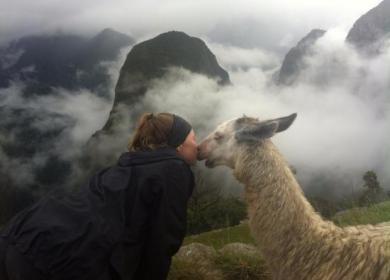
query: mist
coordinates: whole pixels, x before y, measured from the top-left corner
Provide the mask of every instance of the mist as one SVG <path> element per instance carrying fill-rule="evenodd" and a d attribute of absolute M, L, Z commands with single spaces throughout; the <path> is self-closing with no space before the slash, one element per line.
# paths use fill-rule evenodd
<path fill-rule="evenodd" d="M 273 140 L 287 160 L 297 171 L 298 178 L 305 190 L 311 192 L 340 194 L 361 188 L 363 175 L 368 169 L 377 172 L 381 186 L 390 188 L 389 125 L 389 107 L 390 69 L 386 64 L 390 57 L 389 43 L 384 47 L 380 55 L 373 57 L 364 57 L 344 42 L 347 32 L 358 17 L 376 5 L 379 1 L 357 1 L 343 9 L 339 1 L 315 2 L 303 0 L 284 3 L 278 1 L 273 4 L 256 1 L 245 1 L 239 6 L 233 2 L 214 1 L 212 5 L 203 1 L 187 2 L 173 0 L 162 3 L 151 0 L 142 2 L 119 1 L 114 5 L 99 1 L 78 3 L 71 1 L 62 6 L 58 3 L 18 1 L 10 3 L 0 3 L 0 45 L 24 35 L 58 32 L 74 32 L 80 34 L 92 34 L 108 26 L 137 38 L 138 42 L 169 30 L 180 30 L 201 38 L 216 56 L 220 65 L 229 72 L 232 85 L 221 87 L 215 80 L 178 68 L 172 68 L 162 79 L 154 80 L 141 102 L 130 108 L 121 108 L 123 114 L 139 115 L 144 111 L 169 111 L 183 116 L 193 124 L 199 141 L 214 129 L 220 122 L 246 115 L 264 119 L 280 117 L 296 112 L 299 116 L 289 130 L 274 136 Z M 0 106 L 12 108 L 30 108 L 34 113 L 34 125 L 43 131 L 59 126 L 65 129 L 46 151 L 41 151 L 30 160 L 19 160 L 5 156 L 0 148 L 0 162 L 4 171 L 10 174 L 21 185 L 34 181 L 34 169 L 47 161 L 52 154 L 71 162 L 78 157 L 82 148 L 94 133 L 102 128 L 107 119 L 113 103 L 115 85 L 122 65 L 130 48 L 125 48 L 115 62 L 104 64 L 111 76 L 111 91 L 108 98 L 100 98 L 93 92 L 86 90 L 71 91 L 60 88 L 54 89 L 57 94 L 25 100 L 21 93 L 24 86 L 22 82 L 14 82 L 9 88 L 0 90 Z M 306 65 L 293 86 L 286 87 L 274 85 L 272 76 L 279 70 L 285 53 L 312 28 L 325 28 L 328 32 L 313 45 L 312 55 L 305 58 Z M 96 144 L 106 151 L 126 151 L 125 145 L 135 125 L 128 118 L 111 138 L 102 137 Z M 225 180 L 222 184 L 226 192 L 239 193 L 240 188 L 228 169 L 223 167 L 207 170 L 200 161 L 196 167 L 210 176 L 217 176 Z M 319 189 L 315 182 L 320 174 L 341 182 L 326 189 Z M 39 114 L 54 113 L 60 117 L 53 119 L 38 118 Z M 2 133 L 0 139 L 12 139 L 13 135 Z M 27 11 L 36 16 L 26 17 Z"/>
<path fill-rule="evenodd" d="M 36 170 L 50 161 L 50 156 L 54 156 L 68 162 L 74 162 L 81 154 L 82 148 L 93 134 L 103 126 L 112 107 L 115 93 L 114 88 L 119 75 L 119 71 L 130 48 L 126 47 L 121 50 L 117 60 L 110 62 L 100 62 L 110 76 L 108 95 L 102 97 L 87 89 L 81 89 L 73 91 L 62 88 L 52 88 L 52 94 L 33 97 L 24 97 L 23 92 L 25 85 L 22 81 L 14 81 L 9 88 L 0 89 L 0 108 L 8 110 L 23 110 L 23 115 L 17 116 L 22 120 L 27 117 L 31 122 L 30 126 L 43 133 L 50 133 L 58 129 L 62 130 L 43 150 L 39 150 L 33 154 L 31 158 L 7 156 L 0 146 L 0 165 L 2 169 L 12 180 L 16 186 L 23 187 L 33 183 L 36 179 Z M 17 138 L 16 133 L 27 127 L 18 126 L 8 130 L 3 130 L 0 134 L 0 142 L 2 146 L 12 142 Z M 1 127 L 6 128 L 9 122 L 13 122 L 11 114 L 6 118 L 0 120 Z"/>
<path fill-rule="evenodd" d="M 332 0 L 326 1 L 297 0 L 291 1 L 276 0 L 271 3 L 264 0 L 247 0 L 238 2 L 233 0 L 195 1 L 170 0 L 166 1 L 151 0 L 143 1 L 131 1 L 121 0 L 114 3 L 101 0 L 95 1 L 88 0 L 83 2 L 73 0 L 61 3 L 57 1 L 40 0 L 34 1 L 17 0 L 13 1 L 0 1 L 0 45 L 25 35 L 55 32 L 59 31 L 80 34 L 95 34 L 106 27 L 110 27 L 132 36 L 140 41 L 170 30 L 180 30 L 195 36 L 205 36 L 218 43 L 248 48 L 258 47 L 283 53 L 287 50 L 309 31 L 314 28 L 326 29 L 341 26 L 349 28 L 358 17 L 379 3 L 379 0 L 358 0 L 353 2 Z"/>
<path fill-rule="evenodd" d="M 336 194 L 361 190 L 363 183 L 361 178 L 368 169 L 377 172 L 381 185 L 387 189 L 390 185 L 389 169 L 390 165 L 389 148 L 390 114 L 389 80 L 390 74 L 385 62 L 389 61 L 390 49 L 385 48 L 380 56 L 372 58 L 362 57 L 350 46 L 344 42 L 345 34 L 342 29 L 333 29 L 317 42 L 313 56 L 306 58 L 307 67 L 303 69 L 299 79 L 293 87 L 278 87 L 270 83 L 273 74 L 279 67 L 277 60 L 263 59 L 258 50 L 236 49 L 231 57 L 227 56 L 224 47 L 209 45 L 223 67 L 228 68 L 233 85 L 220 88 L 215 81 L 204 76 L 191 73 L 183 69 L 172 69 L 164 79 L 156 80 L 143 99 L 144 107 L 157 111 L 169 111 L 185 116 L 194 124 L 199 141 L 214 129 L 220 122 L 245 115 L 266 119 L 281 117 L 296 112 L 298 116 L 295 122 L 287 131 L 274 136 L 273 140 L 291 165 L 297 169 L 297 175 L 306 190 L 316 192 L 324 192 Z M 341 183 L 324 190 L 314 190 L 315 178 L 321 174 Z"/>

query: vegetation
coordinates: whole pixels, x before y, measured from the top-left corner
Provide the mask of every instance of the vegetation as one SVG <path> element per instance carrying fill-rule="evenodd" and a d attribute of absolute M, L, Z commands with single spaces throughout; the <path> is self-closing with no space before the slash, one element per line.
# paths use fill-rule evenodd
<path fill-rule="evenodd" d="M 255 279 L 257 280 L 270 279 L 270 276 L 266 269 L 266 265 L 264 260 L 261 256 L 257 255 L 250 255 L 227 253 L 229 254 L 219 254 L 215 261 L 216 265 L 222 272 L 224 279 L 229 280 L 238 280 L 236 279 L 245 280 Z"/>
<path fill-rule="evenodd" d="M 242 223 L 242 224 L 234 226 L 202 233 L 197 235 L 187 236 L 182 244 L 185 245 L 196 242 L 204 244 L 210 246 L 214 247 L 216 249 L 220 249 L 225 245 L 231 243 L 237 242 L 250 244 L 254 244 L 254 240 L 250 233 L 249 227 L 246 223 Z"/>
<path fill-rule="evenodd" d="M 188 211 L 188 227 L 187 234 L 196 234 L 220 228 L 224 228 L 240 224 L 240 221 L 246 219 L 247 215 L 245 202 L 241 198 L 232 196 L 223 196 L 220 185 L 205 181 L 203 177 L 200 175 L 196 177 L 196 187 L 195 187 L 191 198 L 189 202 Z"/>
<path fill-rule="evenodd" d="M 363 193 L 359 199 L 359 205 L 362 206 L 368 206 L 385 200 L 388 198 L 387 195 L 381 187 L 376 174 L 374 171 L 370 170 L 371 171 L 368 171 L 363 175 L 363 179 L 364 183 L 363 188 L 365 189 Z"/>
<path fill-rule="evenodd" d="M 325 218 L 331 220 L 336 224 L 340 226 L 345 226 L 361 224 L 375 224 L 383 222 L 390 221 L 390 202 L 388 194 L 384 192 L 374 171 L 368 171 L 362 176 L 363 182 L 362 191 L 354 196 L 343 198 L 338 201 L 331 201 L 315 197 L 309 197 L 310 201 L 316 210 L 320 212 Z M 223 279 L 270 279 L 264 261 L 261 256 L 249 255 L 244 255 L 232 252 L 228 254 L 217 251 L 216 257 L 213 261 L 213 267 L 221 271 Z M 255 245 L 255 242 L 250 233 L 250 230 L 246 222 L 241 222 L 240 224 L 187 236 L 184 241 L 183 246 L 193 243 L 201 243 L 218 250 L 229 244 L 238 242 L 246 244 Z M 193 280 L 208 279 L 198 272 L 198 266 L 174 257 L 172 267 L 169 277 L 170 280 Z M 194 228 L 201 230 L 201 227 L 195 228 L 204 221 L 213 221 L 214 210 L 221 217 L 221 213 L 230 213 L 225 207 L 218 208 L 219 199 L 210 203 L 216 208 L 210 207 L 195 219 L 192 215 Z M 217 195 L 219 191 L 213 191 L 209 190 L 205 193 L 215 192 L 213 195 Z M 200 204 L 206 201 L 204 198 L 196 202 Z M 215 222 L 215 227 L 223 224 Z M 197 206 L 192 205 L 194 208 L 190 211 L 195 211 Z M 233 211 L 234 214 L 240 211 Z"/>
<path fill-rule="evenodd" d="M 222 279 L 248 280 L 253 279 L 270 279 L 264 260 L 261 255 L 249 254 L 243 254 L 237 251 L 224 252 L 223 248 L 228 244 L 237 243 L 255 245 L 255 241 L 252 237 L 247 222 L 246 204 L 240 197 L 223 196 L 220 188 L 217 184 L 207 183 L 197 176 L 197 185 L 188 206 L 188 235 L 183 242 L 183 246 L 195 243 L 200 243 L 215 249 L 215 255 L 210 266 L 221 274 Z M 316 197 L 308 197 L 314 208 L 318 211 L 327 219 L 334 221 L 336 225 L 344 226 L 362 224 L 376 224 L 390 220 L 390 201 L 387 194 L 382 188 L 374 171 L 366 171 L 362 178 L 362 192 L 357 195 L 337 201 L 331 201 Z M 199 273 L 199 265 L 174 256 L 168 280 L 205 280 L 211 278 Z M 10 204 L 9 199 L 26 204 L 31 198 L 22 196 L 20 192 L 17 197 L 12 198 L 4 185 L 0 190 L 3 195 L 0 198 L 0 217 L 3 221 L 10 215 L 9 211 L 14 211 Z"/>
<path fill-rule="evenodd" d="M 358 207 L 343 211 L 336 214 L 332 219 L 335 223 L 341 226 L 353 225 L 364 224 L 375 224 L 383 222 L 390 221 L 390 201 L 386 201 L 380 203 L 371 205 L 367 207 Z"/>

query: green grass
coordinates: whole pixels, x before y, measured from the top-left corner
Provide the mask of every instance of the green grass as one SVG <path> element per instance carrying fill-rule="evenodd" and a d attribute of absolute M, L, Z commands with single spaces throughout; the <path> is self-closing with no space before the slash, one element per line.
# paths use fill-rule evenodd
<path fill-rule="evenodd" d="M 256 244 L 250 233 L 249 226 L 245 223 L 239 225 L 211 231 L 195 235 L 187 236 L 182 245 L 186 245 L 194 242 L 198 242 L 213 247 L 217 250 L 230 243 L 237 242 L 249 244 Z M 368 207 L 354 208 L 340 212 L 333 216 L 331 219 L 335 224 L 342 226 L 365 224 L 375 224 L 383 222 L 390 221 L 390 201 L 379 203 Z"/>
<path fill-rule="evenodd" d="M 354 208 L 337 213 L 332 219 L 337 225 L 343 226 L 365 224 L 375 224 L 383 222 L 390 221 L 390 201 L 386 201 L 381 203 L 376 204 L 366 207 Z"/>
<path fill-rule="evenodd" d="M 186 245 L 194 242 L 198 242 L 213 247 L 217 250 L 221 248 L 225 245 L 230 243 L 237 242 L 249 244 L 254 244 L 254 240 L 251 235 L 248 225 L 245 223 L 239 225 L 211 231 L 199 234 L 186 237 L 182 245 Z"/>
<path fill-rule="evenodd" d="M 223 279 L 230 280 L 249 280 L 254 279 L 267 280 L 271 279 L 263 259 L 261 257 L 240 255 L 241 254 L 217 254 L 216 258 L 214 261 L 214 267 L 222 272 Z M 186 245 L 194 242 L 198 242 L 213 247 L 217 250 L 230 243 L 237 242 L 249 244 L 255 244 L 254 240 L 251 236 L 247 222 L 239 225 L 211 231 L 186 237 L 183 244 Z M 368 207 L 354 208 L 340 212 L 335 215 L 330 219 L 338 225 L 343 226 L 362 224 L 374 224 L 387 221 L 390 221 L 390 200 Z M 199 274 L 197 266 L 175 258 L 172 267 L 169 280 L 207 280 L 204 275 Z"/>

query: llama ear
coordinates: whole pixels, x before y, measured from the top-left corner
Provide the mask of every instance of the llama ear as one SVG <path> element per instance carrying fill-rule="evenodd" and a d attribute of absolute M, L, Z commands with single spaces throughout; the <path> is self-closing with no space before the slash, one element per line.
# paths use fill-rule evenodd
<path fill-rule="evenodd" d="M 268 138 L 272 137 L 275 133 L 281 132 L 289 128 L 294 121 L 298 114 L 295 113 L 288 116 L 259 122 L 253 126 L 247 126 L 239 130 L 235 133 L 235 137 L 238 142 L 251 142 L 256 141 L 260 139 Z"/>
<path fill-rule="evenodd" d="M 273 136 L 277 131 L 278 127 L 278 122 L 274 121 L 268 121 L 264 122 L 260 122 L 254 126 L 246 127 L 237 131 L 235 134 L 235 139 L 236 137 L 237 142 L 252 142 L 257 141 L 260 139 L 269 138 Z"/>
<path fill-rule="evenodd" d="M 275 119 L 269 120 L 273 122 L 274 121 L 278 123 L 278 127 L 276 131 L 277 132 L 281 132 L 289 128 L 296 118 L 297 117 L 297 113 L 294 113 L 288 116 Z"/>

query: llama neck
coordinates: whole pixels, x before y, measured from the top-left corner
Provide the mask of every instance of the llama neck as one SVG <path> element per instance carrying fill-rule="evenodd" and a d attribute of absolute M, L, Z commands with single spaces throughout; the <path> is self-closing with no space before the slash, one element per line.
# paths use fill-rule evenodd
<path fill-rule="evenodd" d="M 245 185 L 245 194 L 248 205 L 248 214 L 251 231 L 268 263 L 276 263 L 280 269 L 282 265 L 286 270 L 289 264 L 284 262 L 290 261 L 299 255 L 305 255 L 301 248 L 307 248 L 311 246 L 302 246 L 302 242 L 320 242 L 324 235 L 334 234 L 340 229 L 332 223 L 324 221 L 314 210 L 303 194 L 302 190 L 286 162 L 271 141 L 265 140 L 261 147 L 256 148 L 244 147 L 234 169 L 234 176 Z"/>

